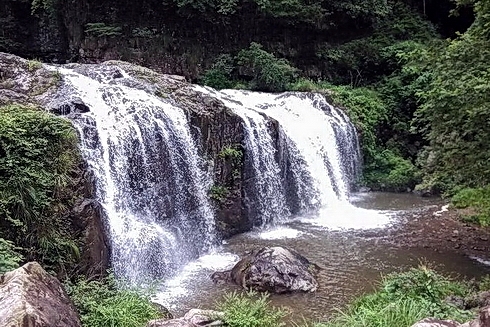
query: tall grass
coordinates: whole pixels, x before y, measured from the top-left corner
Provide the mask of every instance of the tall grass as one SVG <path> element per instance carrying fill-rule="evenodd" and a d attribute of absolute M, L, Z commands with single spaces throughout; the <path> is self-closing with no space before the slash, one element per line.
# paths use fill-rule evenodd
<path fill-rule="evenodd" d="M 84 279 L 80 279 L 75 284 L 68 282 L 65 284 L 68 293 L 78 310 L 84 327 L 143 327 L 150 320 L 164 316 L 150 300 L 151 293 L 145 290 L 129 289 L 117 284 L 113 275 L 109 275 L 104 281 L 88 281 Z"/>
<path fill-rule="evenodd" d="M 461 310 L 445 302 L 445 298 L 450 295 L 466 296 L 468 292 L 468 287 L 462 283 L 452 281 L 423 266 L 403 273 L 393 274 L 387 276 L 382 280 L 379 290 L 372 294 L 365 295 L 356 300 L 344 311 L 340 311 L 331 321 L 314 325 L 314 327 L 390 327 L 394 326 L 407 327 L 426 317 L 431 317 L 461 321 L 469 320 L 473 315 L 472 311 Z"/>
<path fill-rule="evenodd" d="M 271 306 L 268 298 L 268 294 L 264 294 L 258 295 L 254 292 L 240 293 L 233 292 L 226 295 L 222 301 L 217 304 L 218 310 L 224 311 L 224 320 L 227 326 L 232 327 L 279 327 L 286 325 L 280 320 L 288 314 L 284 309 Z"/>

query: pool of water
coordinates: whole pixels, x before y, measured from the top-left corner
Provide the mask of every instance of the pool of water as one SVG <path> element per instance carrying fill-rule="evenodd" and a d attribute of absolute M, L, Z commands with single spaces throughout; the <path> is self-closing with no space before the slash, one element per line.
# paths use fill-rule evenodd
<path fill-rule="evenodd" d="M 294 249 L 322 268 L 317 278 L 319 285 L 318 292 L 306 294 L 301 293 L 270 296 L 274 305 L 287 307 L 291 313 L 288 318 L 293 321 L 300 322 L 304 320 L 324 320 L 331 316 L 335 309 L 344 307 L 353 298 L 365 292 L 372 290 L 383 275 L 416 266 L 422 262 L 427 263 L 440 272 L 468 278 L 478 277 L 490 273 L 489 267 L 467 257 L 451 252 L 443 253 L 421 248 L 409 249 L 392 246 L 377 241 L 376 237 L 363 236 L 359 229 L 378 229 L 385 238 L 390 232 L 389 226 L 397 223 L 401 213 L 417 210 L 429 206 L 442 205 L 440 200 L 417 197 L 411 194 L 368 193 L 354 195 L 350 200 L 356 207 L 350 206 L 324 209 L 316 216 L 300 217 L 284 225 L 238 235 L 228 240 L 216 251 L 191 263 L 176 277 L 167 281 L 156 297 L 156 301 L 166 306 L 177 316 L 184 313 L 191 308 L 213 308 L 226 292 L 241 290 L 235 285 L 214 285 L 209 276 L 215 271 L 230 269 L 239 259 L 240 255 L 248 250 L 265 246 L 286 246 Z"/>

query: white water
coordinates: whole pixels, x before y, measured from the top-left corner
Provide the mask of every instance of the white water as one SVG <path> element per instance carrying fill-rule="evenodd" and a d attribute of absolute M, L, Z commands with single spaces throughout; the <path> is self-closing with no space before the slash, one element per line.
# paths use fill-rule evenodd
<path fill-rule="evenodd" d="M 242 119 L 245 132 L 245 143 L 246 151 L 245 165 L 250 163 L 251 167 L 251 173 L 245 175 L 245 182 L 253 184 L 253 194 L 246 194 L 252 204 L 250 206 L 249 215 L 254 216 L 249 219 L 258 221 L 260 226 L 264 227 L 268 225 L 286 221 L 290 214 L 285 195 L 283 184 L 280 177 L 281 172 L 276 155 L 276 151 L 275 144 L 270 131 L 273 127 L 269 125 L 270 121 L 262 114 L 239 103 L 230 98 L 223 93 L 207 88 L 196 86 L 195 90 L 208 94 L 221 100 L 227 107 L 232 108 L 235 113 Z"/>
<path fill-rule="evenodd" d="M 200 159 L 190 133 L 188 122 L 183 110 L 143 91 L 123 85 L 131 78 L 121 71 L 123 78 L 113 78 L 102 70 L 90 69 L 91 78 L 63 68 L 57 68 L 64 80 L 63 90 L 67 97 L 76 95 L 90 108 L 90 112 L 70 115 L 81 136 L 81 151 L 95 177 L 97 198 L 104 208 L 107 217 L 112 254 L 112 262 L 116 275 L 135 283 L 154 279 L 174 272 L 191 259 L 206 253 L 215 243 L 215 230 L 213 212 L 208 202 L 206 192 L 211 182 L 208 176 L 200 167 Z"/>
<path fill-rule="evenodd" d="M 121 70 L 117 74 L 91 69 L 88 77 L 67 69 L 58 69 L 65 82 L 63 88 L 66 96 L 78 96 L 90 109 L 89 113 L 69 115 L 81 136 L 81 150 L 95 177 L 97 197 L 106 212 L 112 249 L 112 261 L 116 274 L 135 283 L 175 275 L 167 282 L 159 301 L 181 296 L 197 271 L 226 269 L 237 260 L 236 256 L 225 253 L 208 254 L 216 242 L 213 212 L 208 202 L 206 193 L 213 182 L 203 168 L 183 110 L 142 90 L 132 87 L 134 80 Z M 271 225 L 283 223 L 292 218 L 330 229 L 381 227 L 389 221 L 389 216 L 353 207 L 347 200 L 350 185 L 356 177 L 359 166 L 359 151 L 356 133 L 344 113 L 334 108 L 320 95 L 300 93 L 269 94 L 240 91 L 217 92 L 206 88 L 195 88 L 219 99 L 243 119 L 246 152 L 245 159 L 247 181 L 254 191 L 247 194 L 246 201 L 255 224 L 266 228 L 252 233 L 253 237 L 267 240 L 292 239 L 303 237 L 305 233 L 289 227 Z"/>

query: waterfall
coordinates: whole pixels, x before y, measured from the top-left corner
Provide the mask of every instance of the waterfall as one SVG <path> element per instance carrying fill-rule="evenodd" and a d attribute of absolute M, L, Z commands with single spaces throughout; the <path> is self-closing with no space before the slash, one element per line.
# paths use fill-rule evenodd
<path fill-rule="evenodd" d="M 283 188 L 287 188 L 287 184 L 294 184 L 296 200 L 299 204 L 298 211 L 303 212 L 309 208 L 320 208 L 336 206 L 347 203 L 348 194 L 351 182 L 357 177 L 360 166 L 360 153 L 355 129 L 343 112 L 329 104 L 323 95 L 318 94 L 289 92 L 277 95 L 273 94 L 231 90 L 222 91 L 229 102 L 239 103 L 250 112 L 256 112 L 274 119 L 280 126 L 280 139 L 287 151 L 286 158 L 282 159 L 283 163 L 287 161 L 288 169 L 283 169 L 285 175 L 282 179 Z M 257 128 L 254 133 L 261 133 Z"/>
<path fill-rule="evenodd" d="M 261 113 L 246 107 L 242 103 L 235 101 L 224 93 L 215 91 L 209 88 L 204 88 L 196 85 L 195 89 L 201 92 L 208 94 L 221 100 L 227 107 L 232 108 L 235 113 L 242 119 L 245 132 L 245 146 L 246 150 L 245 157 L 245 165 L 252 169 L 245 169 L 245 183 L 253 187 L 245 187 L 251 194 L 246 195 L 249 203 L 248 210 L 249 219 L 253 220 L 255 225 L 263 226 L 286 221 L 290 214 L 281 177 L 281 170 L 278 163 L 277 152 L 272 134 L 275 126 L 270 126 L 271 121 L 268 117 Z"/>
<path fill-rule="evenodd" d="M 95 65 L 84 75 L 67 68 L 56 68 L 63 77 L 62 96 L 80 98 L 91 110 L 85 113 L 74 113 L 69 116 L 80 135 L 82 154 L 94 175 L 97 199 L 102 205 L 107 217 L 112 250 L 112 262 L 116 275 L 135 283 L 169 275 L 191 259 L 207 252 L 216 242 L 213 212 L 207 199 L 207 191 L 212 183 L 210 178 L 204 170 L 191 134 L 189 125 L 183 110 L 159 98 L 131 86 L 136 82 L 117 67 L 118 73 L 108 73 Z"/>
<path fill-rule="evenodd" d="M 188 262 L 208 252 L 217 244 L 214 212 L 208 200 L 208 191 L 213 183 L 210 174 L 204 169 L 206 156 L 200 157 L 198 139 L 194 139 L 184 110 L 170 100 L 155 96 L 138 80 L 131 77 L 117 66 L 95 65 L 70 68 L 54 68 L 62 75 L 64 83 L 51 102 L 72 120 L 80 135 L 80 149 L 94 176 L 97 198 L 105 211 L 112 253 L 112 264 L 116 275 L 136 283 L 172 275 Z M 232 90 L 220 92 L 195 85 L 194 90 L 218 99 L 241 118 L 245 149 L 242 194 L 248 217 L 254 226 L 272 225 L 285 222 L 292 217 L 320 213 L 326 208 L 346 208 L 350 184 L 357 177 L 360 157 L 356 131 L 344 113 L 330 105 L 322 95 L 307 93 L 271 94 Z M 59 106 L 60 101 L 64 103 L 83 103 L 86 108 Z"/>

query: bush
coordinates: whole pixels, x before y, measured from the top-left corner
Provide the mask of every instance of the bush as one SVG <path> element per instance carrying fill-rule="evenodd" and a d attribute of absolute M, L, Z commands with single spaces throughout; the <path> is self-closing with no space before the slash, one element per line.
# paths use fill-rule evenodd
<path fill-rule="evenodd" d="M 255 90 L 274 92 L 286 91 L 287 85 L 292 81 L 297 71 L 286 59 L 278 58 L 263 49 L 262 45 L 252 42 L 249 48 L 241 50 L 236 57 L 237 62 L 240 66 L 245 75 L 252 77 L 251 84 L 251 88 Z"/>
<path fill-rule="evenodd" d="M 457 208 L 467 208 L 466 213 L 463 213 L 462 216 L 464 220 L 476 223 L 482 226 L 490 226 L 490 186 L 486 186 L 488 187 L 474 189 L 470 188 L 466 188 L 461 190 L 455 194 L 452 198 L 452 204 Z"/>
<path fill-rule="evenodd" d="M 11 241 L 5 240 L 2 238 L 0 238 L 0 274 L 4 274 L 6 272 L 10 271 L 19 267 L 19 264 L 23 259 L 22 255 L 17 252 L 20 249 L 16 247 Z"/>
<path fill-rule="evenodd" d="M 233 70 L 233 58 L 229 55 L 224 54 L 218 57 L 215 61 L 211 68 L 206 71 L 202 79 L 203 84 L 219 90 L 222 89 L 233 88 L 233 83 L 231 79 L 231 73 Z"/>
<path fill-rule="evenodd" d="M 71 226 L 67 213 L 73 202 L 73 188 L 74 182 L 71 175 L 77 167 L 80 159 L 77 146 L 77 135 L 70 122 L 35 108 L 16 105 L 0 106 L 0 237 L 10 240 L 17 245 L 23 248 L 27 260 L 36 260 L 42 263 L 48 268 L 63 272 L 77 260 L 79 255 L 77 243 L 71 233 Z"/>
<path fill-rule="evenodd" d="M 410 160 L 405 159 L 391 150 L 385 149 L 376 153 L 373 158 L 365 167 L 364 182 L 368 185 L 377 189 L 381 189 L 393 191 L 404 191 L 407 187 L 413 189 L 419 181 L 419 171 Z"/>
<path fill-rule="evenodd" d="M 469 320 L 474 314 L 470 311 L 460 310 L 448 304 L 444 300 L 447 296 L 452 295 L 464 296 L 468 293 L 466 285 L 452 281 L 423 266 L 417 269 L 413 268 L 406 272 L 387 275 L 382 281 L 379 290 L 372 294 L 364 295 L 353 303 L 346 311 L 342 311 L 330 322 L 318 325 L 315 327 L 379 327 L 408 326 L 425 317 L 433 317 L 442 319 Z"/>
<path fill-rule="evenodd" d="M 79 312 L 83 326 L 92 327 L 143 327 L 149 320 L 158 318 L 163 315 L 150 300 L 150 293 L 133 289 L 118 289 L 114 276 L 110 274 L 104 281 L 88 281 L 84 279 L 79 279 L 76 284 L 68 283 L 65 284 L 68 294 L 72 299 Z"/>
<path fill-rule="evenodd" d="M 260 296 L 253 292 L 241 293 L 232 292 L 226 295 L 222 301 L 217 306 L 219 310 L 224 312 L 225 316 L 224 320 L 228 327 L 277 327 L 284 326 L 286 325 L 280 320 L 285 317 L 287 313 L 282 309 L 270 306 L 268 299 L 268 294 L 261 294 Z"/>

